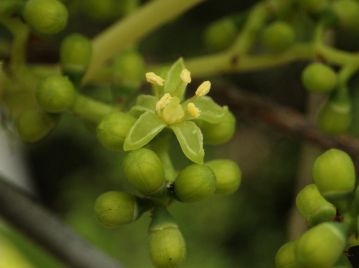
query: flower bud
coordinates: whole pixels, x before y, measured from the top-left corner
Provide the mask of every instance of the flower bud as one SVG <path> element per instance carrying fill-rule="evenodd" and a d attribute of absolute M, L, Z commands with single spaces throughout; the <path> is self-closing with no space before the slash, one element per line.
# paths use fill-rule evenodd
<path fill-rule="evenodd" d="M 211 51 L 217 51 L 222 50 L 226 48 L 231 45 L 231 43 L 235 40 L 237 33 L 237 28 L 234 21 L 229 18 L 225 18 L 214 22 L 207 27 L 204 33 L 204 42 L 207 49 Z"/>
<path fill-rule="evenodd" d="M 176 197 L 181 201 L 186 202 L 192 202 L 200 200 L 208 197 L 214 193 L 216 189 L 216 179 L 214 174 L 210 168 L 204 165 L 193 164 L 188 166 L 181 170 L 177 177 L 175 181 L 174 189 Z"/>
<path fill-rule="evenodd" d="M 212 124 L 204 121 L 198 122 L 199 127 L 201 128 L 205 144 L 214 144 L 212 145 L 222 144 L 228 142 L 233 136 L 235 132 L 236 124 L 236 119 L 232 113 L 227 109 L 226 109 L 225 113 L 220 123 L 216 124 Z"/>
<path fill-rule="evenodd" d="M 67 23 L 68 17 L 68 12 L 66 8 L 62 2 L 57 0 L 28 0 L 25 5 L 23 12 L 24 20 L 30 25 L 38 32 L 44 34 L 55 34 L 59 32 L 64 29 Z"/>
<path fill-rule="evenodd" d="M 356 181 L 354 165 L 351 159 L 348 154 L 343 151 L 336 149 L 330 149 L 318 157 L 315 162 L 313 168 L 313 177 L 314 181 L 320 192 L 325 198 L 333 198 L 337 197 L 344 196 L 353 191 L 355 186 L 355 181 Z"/>
<path fill-rule="evenodd" d="M 68 75 L 76 80 L 80 80 L 82 76 L 86 71 L 91 59 L 92 49 L 92 45 L 89 39 L 84 36 L 80 34 L 75 33 L 67 36 L 63 41 L 61 45 L 60 52 L 60 60 L 64 73 Z"/>
<path fill-rule="evenodd" d="M 35 142 L 45 137 L 56 125 L 56 121 L 54 117 L 42 111 L 37 110 L 26 110 L 20 114 L 16 121 L 16 125 L 17 131 L 22 140 L 26 142 Z"/>
<path fill-rule="evenodd" d="M 235 192 L 239 188 L 241 181 L 241 171 L 238 165 L 234 161 L 225 159 L 220 159 L 207 162 L 206 165 L 212 170 L 215 175 L 216 181 L 216 193 L 221 194 L 230 194 Z"/>
<path fill-rule="evenodd" d="M 288 24 L 288 23 L 280 21 L 276 21 L 278 22 L 274 22 L 265 28 L 263 31 L 261 38 L 262 43 L 265 48 L 271 52 L 282 52 L 287 49 L 293 44 L 295 40 L 295 36 L 293 28 Z"/>
<path fill-rule="evenodd" d="M 114 191 L 110 191 L 102 194 L 96 199 L 94 208 L 96 216 L 101 223 L 102 224 L 107 227 L 116 227 L 122 224 L 130 223 L 138 218 L 139 214 L 139 210 L 137 201 L 135 196 L 124 192 Z"/>
<path fill-rule="evenodd" d="M 277 252 L 275 258 L 275 264 L 276 268 L 299 268 L 296 262 L 295 249 L 295 241 L 290 241 L 282 246 Z"/>
<path fill-rule="evenodd" d="M 151 195 L 156 193 L 161 190 L 165 183 L 164 171 L 162 163 L 156 153 L 151 150 L 145 148 L 141 148 L 141 149 L 133 151 L 127 154 L 125 158 L 123 163 L 124 173 L 128 180 L 128 182 L 140 192 L 145 195 Z"/>
<path fill-rule="evenodd" d="M 151 259 L 154 265 L 159 268 L 171 268 L 178 267 L 184 260 L 186 256 L 186 248 L 185 241 L 177 225 L 174 221 L 171 216 L 166 210 L 162 209 L 156 209 L 154 212 L 152 221 L 150 225 L 149 232 L 149 248 Z"/>
<path fill-rule="evenodd" d="M 305 232 L 297 241 L 295 250 L 297 261 L 300 267 L 326 268 L 331 267 L 338 261 L 346 245 L 346 228 L 344 224 L 331 222 L 325 222 L 327 223 L 322 223 Z"/>
<path fill-rule="evenodd" d="M 320 193 L 316 185 L 314 184 L 308 185 L 299 192 L 296 198 L 296 205 L 300 213 L 310 225 L 315 225 L 322 222 L 329 221 L 334 219 L 336 215 L 336 209 L 334 205 L 330 203 L 326 200 L 324 198 Z"/>
<path fill-rule="evenodd" d="M 123 150 L 123 144 L 127 134 L 132 126 L 136 120 L 135 118 L 128 114 L 120 112 L 115 112 L 104 117 L 103 119 L 97 127 L 97 136 L 100 141 L 104 147 L 110 150 L 119 151 Z"/>
<path fill-rule="evenodd" d="M 69 81 L 67 77 L 59 75 L 53 75 L 48 77 L 41 81 L 37 89 L 36 96 L 39 104 L 45 111 L 54 113 L 58 113 L 63 112 L 70 109 L 75 100 L 76 94 L 75 88 L 74 88 L 73 84 Z"/>
<path fill-rule="evenodd" d="M 338 0 L 333 2 L 332 9 L 337 17 L 341 26 L 347 30 L 358 31 L 359 23 L 359 3 L 354 0 Z"/>
<path fill-rule="evenodd" d="M 352 117 L 351 108 L 351 104 L 348 99 L 348 101 L 339 101 L 334 99 L 330 99 L 322 108 L 319 113 L 318 118 L 318 122 L 320 129 L 324 132 L 332 135 L 336 135 L 345 133 L 349 129 Z"/>
<path fill-rule="evenodd" d="M 331 91 L 336 87 L 337 83 L 337 75 L 335 71 L 329 66 L 321 63 L 312 63 L 305 68 L 302 73 L 302 82 L 304 86 L 308 91 L 319 92 L 327 92 Z"/>

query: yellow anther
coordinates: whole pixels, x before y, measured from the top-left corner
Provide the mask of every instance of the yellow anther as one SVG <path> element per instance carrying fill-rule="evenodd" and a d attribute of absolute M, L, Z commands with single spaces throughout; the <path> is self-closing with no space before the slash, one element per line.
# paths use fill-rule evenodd
<path fill-rule="evenodd" d="M 183 82 L 187 84 L 191 83 L 191 74 L 189 70 L 187 69 L 183 69 L 180 75 L 180 77 Z"/>
<path fill-rule="evenodd" d="M 162 110 L 168 105 L 170 101 L 173 97 L 168 93 L 167 93 L 165 94 L 161 97 L 161 98 L 156 104 L 156 110 L 159 114 L 161 110 Z"/>
<path fill-rule="evenodd" d="M 197 107 L 196 106 L 194 103 L 191 102 L 187 104 L 187 110 L 191 116 L 195 118 L 199 117 L 200 113 L 200 109 Z"/>
<path fill-rule="evenodd" d="M 210 90 L 211 86 L 211 82 L 209 81 L 205 81 L 200 84 L 200 85 L 197 89 L 195 93 L 196 96 L 204 96 L 208 94 Z"/>
<path fill-rule="evenodd" d="M 151 84 L 159 86 L 163 86 L 164 84 L 164 79 L 161 77 L 152 72 L 148 72 L 145 74 L 147 82 L 151 83 Z"/>

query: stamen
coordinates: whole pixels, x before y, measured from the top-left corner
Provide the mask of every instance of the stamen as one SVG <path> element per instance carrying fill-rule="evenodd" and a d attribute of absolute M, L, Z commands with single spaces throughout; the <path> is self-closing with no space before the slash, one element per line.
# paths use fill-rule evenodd
<path fill-rule="evenodd" d="M 162 110 L 168 105 L 170 101 L 173 97 L 168 93 L 167 93 L 165 94 L 161 97 L 161 98 L 156 104 L 156 110 L 159 114 L 161 110 Z"/>
<path fill-rule="evenodd" d="M 187 104 L 187 110 L 191 116 L 195 118 L 199 117 L 200 113 L 200 111 L 198 107 L 196 107 L 194 103 L 191 102 Z"/>
<path fill-rule="evenodd" d="M 211 86 L 211 82 L 209 81 L 205 81 L 200 84 L 200 85 L 197 89 L 195 93 L 195 95 L 201 97 L 199 96 L 204 96 L 208 94 L 210 90 Z"/>
<path fill-rule="evenodd" d="M 191 83 L 191 74 L 189 70 L 187 69 L 183 69 L 180 75 L 180 77 L 183 82 L 187 84 Z"/>
<path fill-rule="evenodd" d="M 161 77 L 152 72 L 148 72 L 145 74 L 147 82 L 151 83 L 151 84 L 159 86 L 163 86 L 165 80 Z"/>

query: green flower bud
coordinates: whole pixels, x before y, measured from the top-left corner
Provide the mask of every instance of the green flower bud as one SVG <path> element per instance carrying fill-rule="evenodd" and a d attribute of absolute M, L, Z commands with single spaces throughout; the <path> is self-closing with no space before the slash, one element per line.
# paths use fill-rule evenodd
<path fill-rule="evenodd" d="M 60 52 L 60 60 L 64 73 L 77 80 L 80 80 L 82 76 L 86 71 L 91 59 L 92 49 L 92 45 L 89 39 L 84 36 L 80 34 L 71 34 L 66 37 L 63 41 L 61 45 Z"/>
<path fill-rule="evenodd" d="M 49 112 L 58 113 L 63 112 L 70 109 L 75 100 L 76 94 L 75 88 L 74 88 L 73 84 L 69 81 L 67 77 L 59 75 L 53 75 L 46 78 L 40 83 L 36 94 L 37 100 L 39 104 L 45 111 Z"/>
<path fill-rule="evenodd" d="M 213 124 L 206 122 L 203 121 L 199 122 L 198 120 L 198 124 L 202 131 L 204 142 L 206 144 L 214 144 L 212 145 L 222 144 L 228 142 L 233 136 L 235 132 L 236 124 L 236 119 L 234 115 L 227 109 L 226 109 L 225 113 L 221 122 L 217 124 Z"/>
<path fill-rule="evenodd" d="M 356 177 L 355 176 L 355 171 L 353 163 L 349 155 L 341 150 L 334 149 L 330 149 L 318 157 L 315 162 L 313 168 L 313 177 L 314 181 L 322 195 L 326 198 L 333 198 L 342 196 L 347 194 L 353 191 L 355 186 Z"/>
<path fill-rule="evenodd" d="M 214 174 L 210 168 L 204 165 L 193 164 L 188 166 L 181 170 L 176 179 L 174 189 L 176 197 L 181 201 L 186 202 L 192 202 L 207 198 L 215 192 L 216 188 L 216 179 Z"/>
<path fill-rule="evenodd" d="M 122 224 L 130 223 L 138 218 L 139 214 L 139 210 L 138 203 L 135 196 L 124 192 L 114 191 L 110 191 L 102 194 L 96 199 L 94 208 L 96 216 L 101 223 L 102 224 L 107 227 L 116 227 Z"/>
<path fill-rule="evenodd" d="M 276 268 L 300 268 L 297 263 L 296 261 L 295 250 L 295 241 L 290 241 L 282 246 L 277 252 L 275 258 L 275 264 Z"/>
<path fill-rule="evenodd" d="M 357 1 L 351 0 L 336 0 L 338 1 L 334 1 L 332 5 L 332 9 L 337 17 L 341 26 L 347 30 L 358 31 L 359 23 L 359 4 Z"/>
<path fill-rule="evenodd" d="M 349 129 L 351 122 L 352 116 L 351 109 L 351 105 L 348 99 L 348 102 L 342 101 L 338 101 L 334 99 L 330 99 L 321 109 L 318 116 L 318 124 L 320 129 L 324 132 L 332 135 L 336 135 L 345 133 Z"/>
<path fill-rule="evenodd" d="M 341 256 L 339 260 L 333 267 L 334 268 L 351 268 L 353 267 L 347 257 L 343 255 L 344 256 Z"/>
<path fill-rule="evenodd" d="M 127 134 L 132 126 L 136 120 L 135 118 L 128 114 L 120 112 L 115 112 L 104 117 L 103 119 L 97 127 L 97 136 L 100 141 L 104 147 L 110 150 L 119 151 L 123 150 L 123 144 Z"/>
<path fill-rule="evenodd" d="M 173 268 L 178 267 L 180 263 L 184 262 L 186 255 L 186 248 L 185 241 L 177 225 L 174 221 L 171 216 L 166 210 L 162 209 L 156 209 L 154 212 L 152 221 L 149 230 L 149 248 L 151 259 L 154 265 L 159 268 Z"/>
<path fill-rule="evenodd" d="M 265 28 L 262 33 L 261 40 L 264 47 L 268 50 L 272 52 L 281 52 L 289 48 L 294 43 L 295 39 L 295 34 L 293 29 L 288 23 L 280 21 L 277 21 L 272 23 Z"/>
<path fill-rule="evenodd" d="M 305 88 L 310 91 L 317 92 L 328 92 L 332 90 L 336 87 L 337 83 L 337 74 L 328 66 L 324 64 L 320 63 L 312 63 L 306 67 L 302 73 L 302 82 Z"/>
<path fill-rule="evenodd" d="M 326 200 L 324 198 L 320 193 L 316 185 L 313 184 L 308 185 L 299 192 L 296 198 L 296 205 L 300 213 L 306 220 L 310 225 L 315 225 L 322 222 L 327 221 L 333 220 L 336 215 L 336 209 L 334 205 L 330 203 Z"/>
<path fill-rule="evenodd" d="M 332 267 L 339 259 L 346 245 L 346 229 L 344 224 L 329 222 L 325 223 L 322 223 L 305 232 L 297 241 L 295 251 L 298 264 L 302 267 L 325 268 Z"/>
<path fill-rule="evenodd" d="M 19 116 L 16 121 L 16 125 L 17 131 L 22 140 L 26 142 L 35 142 L 45 137 L 56 125 L 56 121 L 54 117 L 42 111 L 36 110 L 29 110 L 22 112 Z"/>
<path fill-rule="evenodd" d="M 127 86 L 138 87 L 140 83 L 144 78 L 145 70 L 145 63 L 143 58 L 137 51 L 131 50 L 122 54 L 115 59 L 112 69 L 112 77 L 114 85 L 123 85 Z"/>
<path fill-rule="evenodd" d="M 128 182 L 140 192 L 145 195 L 151 195 L 156 193 L 160 191 L 165 184 L 164 169 L 161 161 L 155 152 L 151 150 L 145 148 L 141 148 L 141 149 L 133 151 L 127 154 L 125 158 L 123 163 L 124 173 L 128 180 Z"/>
<path fill-rule="evenodd" d="M 212 170 L 215 175 L 216 181 L 216 193 L 223 194 L 230 194 L 235 192 L 239 188 L 241 181 L 241 171 L 237 163 L 231 160 L 223 159 L 220 159 L 207 162 L 206 165 Z"/>
<path fill-rule="evenodd" d="M 23 16 L 27 23 L 33 27 L 37 32 L 45 34 L 55 34 L 59 32 L 64 29 L 67 23 L 68 17 L 68 12 L 66 8 L 62 2 L 57 0 L 28 0 L 25 5 L 23 12 Z"/>
<path fill-rule="evenodd" d="M 204 42 L 206 47 L 211 51 L 217 51 L 222 50 L 230 46 L 235 39 L 237 34 L 237 28 L 234 21 L 229 18 L 225 18 L 214 22 L 207 27 L 204 33 Z"/>
<path fill-rule="evenodd" d="M 318 13 L 324 10 L 324 9 L 328 4 L 328 0 L 314 0 L 316 1 L 310 0 L 299 0 L 298 2 L 301 7 L 307 11 L 311 13 Z"/>

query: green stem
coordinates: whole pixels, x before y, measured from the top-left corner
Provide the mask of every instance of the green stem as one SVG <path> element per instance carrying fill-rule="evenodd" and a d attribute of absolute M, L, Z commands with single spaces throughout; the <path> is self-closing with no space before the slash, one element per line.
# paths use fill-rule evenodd
<path fill-rule="evenodd" d="M 14 18 L 0 18 L 0 23 L 4 25 L 11 32 L 13 36 L 13 45 L 12 45 L 10 66 L 12 73 L 16 73 L 20 67 L 21 68 L 25 66 L 26 58 L 26 46 L 29 34 L 29 29 L 20 19 Z"/>
<path fill-rule="evenodd" d="M 165 176 L 168 182 L 174 182 L 175 179 L 177 175 L 177 173 L 175 169 L 169 154 L 169 149 L 171 134 L 170 132 L 163 131 L 154 141 L 151 148 L 155 151 L 161 160 L 163 164 L 164 168 Z"/>
<path fill-rule="evenodd" d="M 110 59 L 132 43 L 179 15 L 204 0 L 158 0 L 154 1 L 151 1 L 143 7 L 135 11 L 131 14 L 109 28 L 93 39 L 93 53 L 91 62 L 87 73 L 84 79 L 85 83 L 92 79 L 92 78 L 103 66 Z"/>
<path fill-rule="evenodd" d="M 94 123 L 99 123 L 105 115 L 106 115 L 116 110 L 116 108 L 110 105 L 103 103 L 82 95 L 78 94 L 78 95 L 72 108 L 72 113 L 84 119 Z"/>

